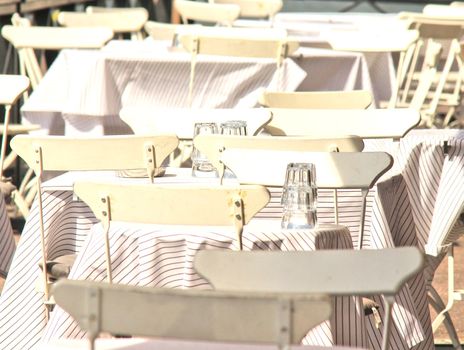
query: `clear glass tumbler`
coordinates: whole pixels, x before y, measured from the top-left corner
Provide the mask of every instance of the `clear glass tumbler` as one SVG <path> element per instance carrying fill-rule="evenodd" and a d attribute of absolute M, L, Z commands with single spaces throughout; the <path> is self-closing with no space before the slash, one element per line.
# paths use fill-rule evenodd
<path fill-rule="evenodd" d="M 226 121 L 221 123 L 220 126 L 220 133 L 224 135 L 239 135 L 246 136 L 247 134 L 247 123 L 246 121 L 238 120 L 229 120 L 231 121 Z"/>
<path fill-rule="evenodd" d="M 198 149 L 194 147 L 192 151 L 191 160 L 192 158 L 192 176 L 197 177 L 217 177 L 217 172 L 216 168 L 212 165 L 208 159 L 205 154 L 201 153 Z M 218 134 L 218 128 L 216 123 L 210 122 L 205 123 L 195 123 L 194 128 L 194 137 L 201 134 Z"/>
<path fill-rule="evenodd" d="M 285 229 L 309 229 L 315 227 L 317 223 L 317 212 L 316 214 L 317 200 L 316 173 L 314 164 L 308 163 L 290 163 L 287 167 L 285 183 L 283 187 L 281 202 L 283 206 L 283 213 L 281 227 Z"/>

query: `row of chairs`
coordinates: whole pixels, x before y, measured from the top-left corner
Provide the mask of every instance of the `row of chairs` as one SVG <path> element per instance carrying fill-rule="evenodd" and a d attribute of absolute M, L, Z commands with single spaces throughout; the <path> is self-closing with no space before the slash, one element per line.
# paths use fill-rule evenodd
<path fill-rule="evenodd" d="M 57 303 L 72 316 L 87 333 L 90 340 L 90 348 L 94 349 L 94 342 L 101 332 L 148 337 L 224 342 L 268 343 L 277 345 L 279 349 L 286 349 L 291 344 L 299 344 L 309 330 L 330 317 L 332 303 L 327 296 L 355 295 L 384 295 L 386 317 L 384 321 L 382 349 L 389 349 L 390 315 L 394 296 L 409 279 L 421 270 L 424 258 L 417 249 L 409 247 L 383 250 L 292 252 L 250 252 L 200 251 L 195 258 L 195 269 L 212 284 L 216 291 L 176 290 L 138 287 L 66 280 L 59 281 L 53 289 Z M 83 191 L 88 184 L 83 184 L 79 187 Z M 373 276 L 367 282 L 365 275 Z M 53 342 L 46 347 L 54 349 Z M 157 192 L 152 186 L 150 191 Z"/>

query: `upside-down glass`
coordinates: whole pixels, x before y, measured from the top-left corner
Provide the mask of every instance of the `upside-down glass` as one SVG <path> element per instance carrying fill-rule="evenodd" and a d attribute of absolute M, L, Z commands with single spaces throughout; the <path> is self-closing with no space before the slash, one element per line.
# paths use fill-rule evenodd
<path fill-rule="evenodd" d="M 217 171 L 215 167 L 210 163 L 206 155 L 202 154 L 198 149 L 194 147 L 192 151 L 192 157 L 191 155 L 192 163 L 192 176 L 197 177 L 217 177 Z M 194 137 L 201 134 L 218 134 L 218 129 L 216 123 L 210 122 L 206 123 L 195 123 L 194 128 Z"/>
<path fill-rule="evenodd" d="M 224 135 L 242 136 L 246 136 L 247 134 L 247 122 L 242 120 L 231 120 L 223 122 L 220 125 L 220 133 Z M 235 178 L 235 176 L 232 171 L 228 168 L 226 167 L 224 171 L 224 178 Z"/>
<path fill-rule="evenodd" d="M 283 187 L 281 202 L 283 206 L 283 213 L 281 227 L 285 229 L 307 229 L 314 228 L 317 223 L 317 213 L 316 215 L 317 199 L 316 174 L 314 164 L 308 163 L 290 163 L 287 167 L 285 183 Z"/>
<path fill-rule="evenodd" d="M 246 121 L 238 120 L 229 120 L 231 121 L 226 121 L 220 124 L 220 133 L 224 135 L 239 135 L 246 136 L 247 134 L 247 123 Z"/>

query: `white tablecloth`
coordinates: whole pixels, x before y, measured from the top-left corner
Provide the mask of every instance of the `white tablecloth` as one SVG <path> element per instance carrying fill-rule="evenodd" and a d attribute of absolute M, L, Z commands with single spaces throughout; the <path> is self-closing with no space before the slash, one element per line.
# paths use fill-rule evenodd
<path fill-rule="evenodd" d="M 57 134 L 81 133 L 102 135 L 107 134 L 126 134 L 131 131 L 119 118 L 119 111 L 124 107 L 147 105 L 154 109 L 170 107 L 183 108 L 216 108 L 255 107 L 261 89 L 266 88 L 281 91 L 292 91 L 296 89 L 307 74 L 290 59 L 285 60 L 279 69 L 275 59 L 245 58 L 199 55 L 196 64 L 192 104 L 188 104 L 188 98 L 191 55 L 185 52 L 171 52 L 167 47 L 151 42 L 114 42 L 102 51 L 78 50 L 63 50 L 51 66 L 38 87 L 22 107 L 23 121 L 42 125 L 44 133 Z"/>
<path fill-rule="evenodd" d="M 128 234 L 125 228 L 112 230 L 111 235 L 114 249 L 113 256 L 115 272 L 115 280 L 128 283 L 187 287 L 204 285 L 190 269 L 194 250 L 215 245 L 226 248 L 233 246 L 235 240 L 227 234 L 211 231 L 204 240 L 205 234 L 185 236 L 185 231 L 166 237 L 166 232 L 149 226 Z M 37 209 L 34 205 L 25 228 L 0 301 L 0 342 L 2 349 L 33 348 L 38 344 L 46 324 L 45 312 L 41 295 L 35 291 L 34 285 L 39 273 L 37 265 L 40 258 Z M 73 278 L 103 279 L 105 275 L 102 251 L 98 249 L 101 244 L 98 225 L 88 234 L 96 220 L 88 207 L 81 202 L 73 200 L 68 181 L 61 183 L 54 181 L 48 182 L 48 189 L 44 194 L 45 221 L 49 259 L 68 253 L 81 252 L 71 274 Z M 366 218 L 364 248 L 378 248 L 405 245 L 417 245 L 412 215 L 398 221 L 397 211 L 404 213 L 410 210 L 404 180 L 399 176 L 388 182 L 380 184 L 369 196 Z M 394 309 L 394 324 L 392 328 L 393 348 L 401 350 L 420 343 L 421 348 L 432 349 L 433 343 L 426 299 L 424 278 L 420 273 L 397 297 Z M 296 250 L 351 247 L 350 235 L 340 235 L 329 230 L 320 236 L 312 231 L 282 236 L 279 229 L 273 229 L 273 234 L 263 238 L 259 230 L 246 230 L 244 242 L 247 249 L 277 249 Z M 366 323 L 365 328 L 354 319 L 346 325 L 347 317 L 354 314 L 339 306 L 334 315 L 344 315 L 343 319 L 336 320 L 331 328 L 308 336 L 307 341 L 314 344 L 330 345 L 330 344 L 379 347 L 381 335 L 372 318 L 360 318 Z M 340 223 L 349 227 L 352 239 L 356 240 L 360 213 L 360 191 L 340 191 Z M 66 335 L 82 336 L 72 324 L 71 320 L 57 310 L 45 332 L 45 339 Z M 320 191 L 318 207 L 319 222 L 324 225 L 333 223 L 333 201 L 332 191 Z M 258 221 L 280 216 L 280 191 L 273 191 L 273 202 L 255 219 Z M 181 263 L 177 260 L 162 259 L 163 256 L 180 256 Z M 182 175 L 180 181 L 188 181 L 188 175 Z M 156 181 L 173 181 L 167 177 Z M 131 181 L 149 181 L 144 179 Z M 159 244 L 153 245 L 155 239 Z"/>
<path fill-rule="evenodd" d="M 97 339 L 96 346 L 96 350 L 151 350 L 155 349 L 160 350 L 195 350 L 199 349 L 206 350 L 278 350 L 277 346 L 267 345 L 235 344 L 199 342 L 192 342 L 177 340 L 156 340 L 134 339 Z M 88 349 L 88 343 L 81 340 L 67 340 L 65 341 L 57 341 L 51 345 L 47 343 L 42 350 L 84 350 Z M 327 347 L 311 346 L 291 346 L 291 350 L 327 350 Z M 341 347 L 332 347 L 331 350 L 353 350 L 353 348 Z"/>
<path fill-rule="evenodd" d="M 130 129 L 119 118 L 119 112 L 122 107 L 146 105 L 153 109 L 171 107 L 188 107 L 187 99 L 190 68 L 190 55 L 186 53 L 168 52 L 166 47 L 150 42 L 113 42 L 102 51 L 75 50 L 63 50 L 49 69 L 39 86 L 21 109 L 24 122 L 42 125 L 41 132 L 47 134 L 93 134 L 97 135 L 129 133 Z M 261 87 L 284 91 L 303 90 L 311 91 L 364 89 L 372 91 L 376 102 L 386 99 L 390 96 L 391 75 L 382 68 L 388 65 L 388 57 L 374 54 L 369 58 L 361 53 L 341 52 L 301 47 L 294 57 L 285 61 L 282 67 L 278 70 L 274 60 L 217 57 L 198 55 L 192 107 L 201 108 L 255 107 Z"/>

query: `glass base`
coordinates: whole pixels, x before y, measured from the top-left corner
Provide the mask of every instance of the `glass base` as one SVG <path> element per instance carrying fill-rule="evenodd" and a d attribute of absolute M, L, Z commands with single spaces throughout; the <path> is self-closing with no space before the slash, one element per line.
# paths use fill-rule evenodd
<path fill-rule="evenodd" d="M 218 177 L 218 173 L 216 169 L 210 164 L 206 164 L 202 163 L 204 164 L 194 165 L 192 167 L 192 175 L 193 177 L 204 178 L 216 178 Z"/>
<path fill-rule="evenodd" d="M 309 210 L 304 212 L 300 211 L 284 212 L 282 219 L 281 225 L 282 229 L 312 229 L 316 227 L 317 223 L 317 216 L 315 210 Z"/>

